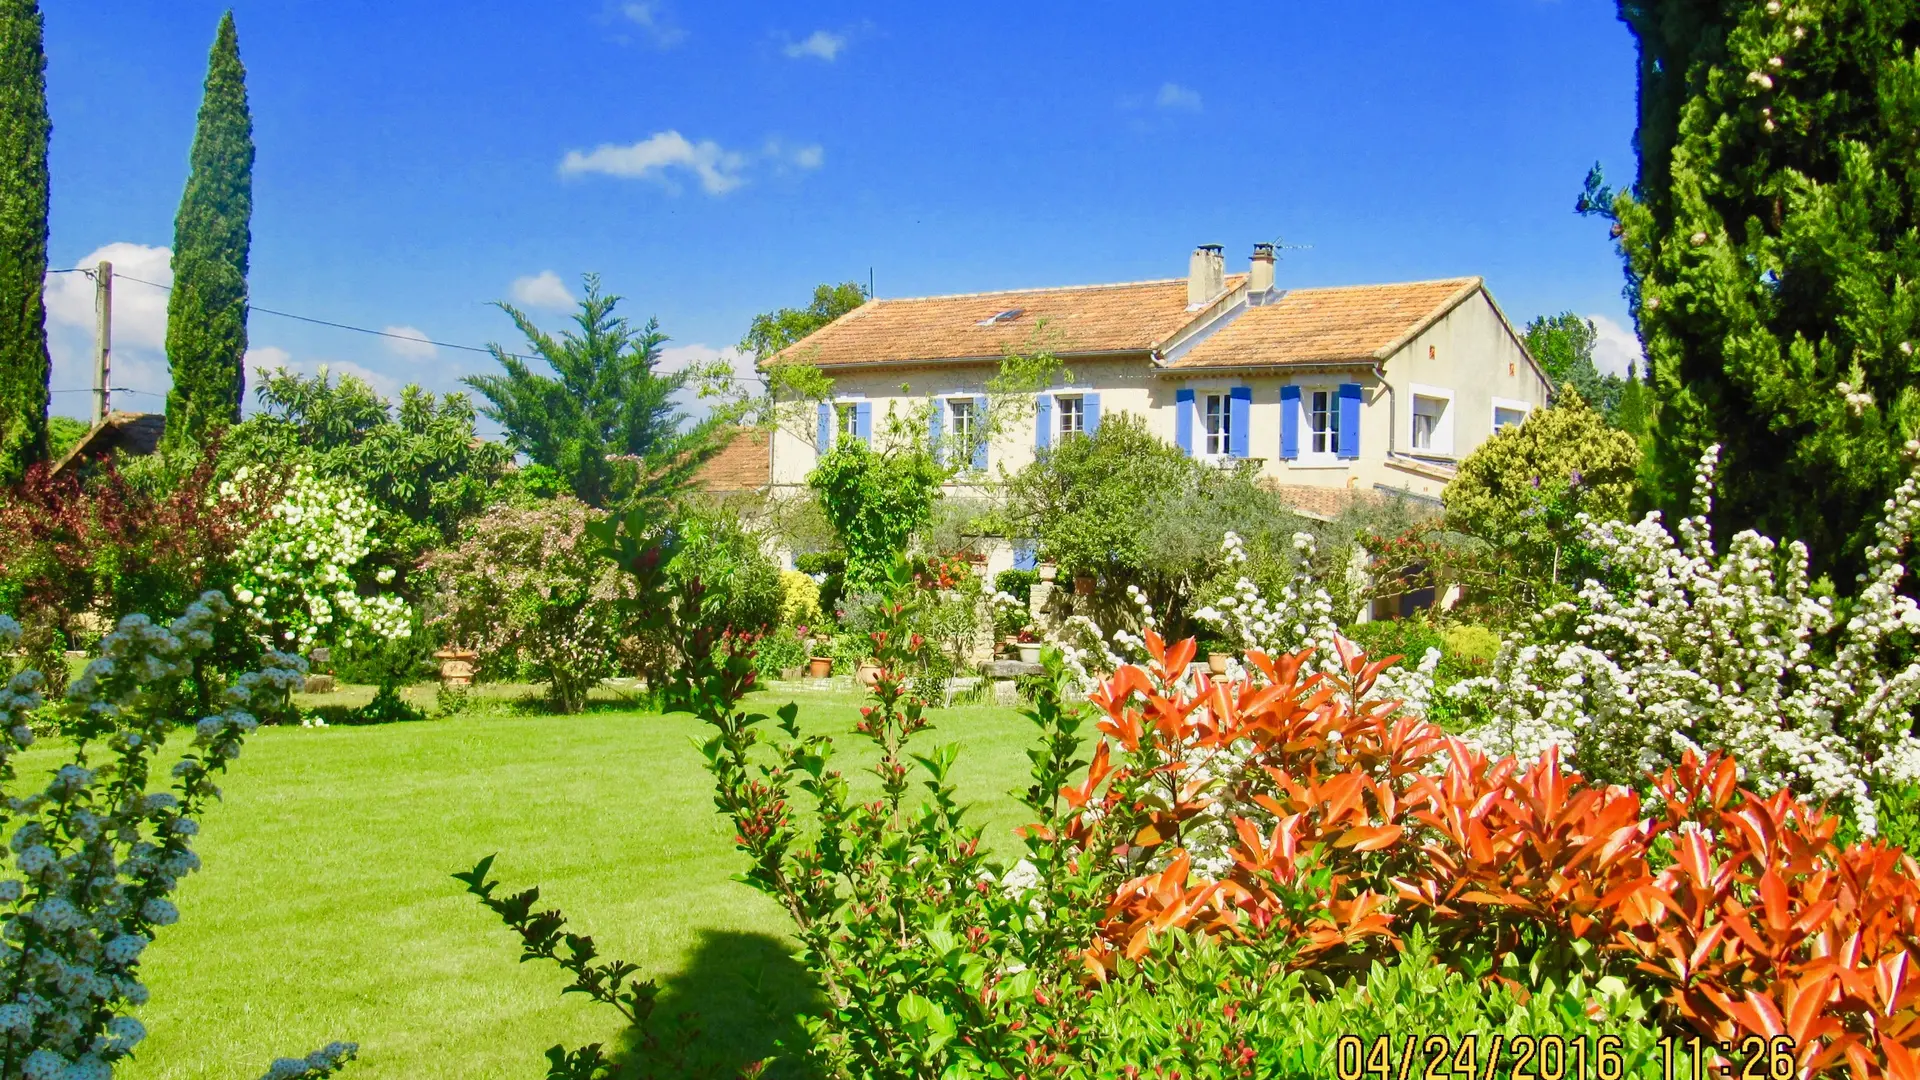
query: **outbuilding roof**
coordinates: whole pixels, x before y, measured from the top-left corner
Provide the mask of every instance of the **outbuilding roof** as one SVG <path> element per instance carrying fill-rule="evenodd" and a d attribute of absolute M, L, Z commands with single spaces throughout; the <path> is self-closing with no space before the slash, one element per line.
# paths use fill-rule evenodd
<path fill-rule="evenodd" d="M 996 359 L 1034 344 L 1062 355 L 1151 352 L 1196 318 L 1188 306 L 1188 279 L 1179 279 L 989 292 L 918 298 L 870 300 L 768 360 L 804 359 L 824 368 L 860 364 L 969 359 Z M 1245 283 L 1245 274 L 1225 276 L 1226 293 Z M 1046 326 L 1035 342 L 1036 327 Z"/>
<path fill-rule="evenodd" d="M 1275 301 L 1243 310 L 1167 365 L 1172 370 L 1203 368 L 1376 361 L 1385 359 L 1412 337 L 1437 321 L 1484 285 L 1479 276 L 1416 282 L 1287 290 Z"/>

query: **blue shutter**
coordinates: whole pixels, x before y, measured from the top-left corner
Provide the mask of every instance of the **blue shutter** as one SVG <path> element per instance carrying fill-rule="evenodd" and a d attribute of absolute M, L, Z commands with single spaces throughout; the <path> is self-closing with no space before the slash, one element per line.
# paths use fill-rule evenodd
<path fill-rule="evenodd" d="M 1013 569 L 1031 571 L 1037 568 L 1038 563 L 1036 550 L 1031 543 L 1023 543 L 1016 546 L 1014 550 Z"/>
<path fill-rule="evenodd" d="M 855 405 L 856 435 L 863 442 L 871 443 L 871 403 L 863 401 Z"/>
<path fill-rule="evenodd" d="M 972 467 L 977 470 L 985 470 L 988 465 L 988 433 L 985 427 L 987 404 L 987 397 L 976 395 L 973 399 L 973 416 L 975 444 L 972 451 Z"/>
<path fill-rule="evenodd" d="M 1249 432 L 1251 391 L 1250 387 L 1233 387 L 1230 391 L 1229 414 L 1230 429 L 1229 433 L 1230 453 L 1233 458 L 1243 459 L 1249 457 Z"/>
<path fill-rule="evenodd" d="M 1296 460 L 1299 456 L 1301 408 L 1301 388 L 1295 384 L 1281 387 L 1281 410 L 1282 414 L 1280 455 L 1283 460 Z"/>
<path fill-rule="evenodd" d="M 1191 389 L 1181 389 L 1176 392 L 1176 442 L 1180 449 L 1190 457 L 1193 453 L 1193 436 L 1195 391 Z"/>
<path fill-rule="evenodd" d="M 1035 406 L 1036 425 L 1035 434 L 1035 450 L 1044 450 L 1049 448 L 1051 444 L 1052 418 L 1052 396 L 1045 394 L 1036 395 Z"/>
<path fill-rule="evenodd" d="M 833 430 L 832 426 L 833 408 L 829 403 L 821 403 L 818 408 L 817 448 L 819 452 L 825 453 L 831 444 Z"/>
<path fill-rule="evenodd" d="M 1357 459 L 1359 455 L 1360 429 L 1361 385 L 1346 383 L 1339 386 L 1340 431 L 1337 455 L 1342 458 Z"/>
<path fill-rule="evenodd" d="M 1083 395 L 1083 429 L 1085 435 L 1092 436 L 1097 432 L 1099 424 L 1099 393 L 1090 392 Z"/>
<path fill-rule="evenodd" d="M 932 399 L 929 422 L 929 448 L 937 461 L 944 461 L 947 456 L 941 444 L 943 429 L 943 414 L 946 407 L 945 401 L 937 397 Z"/>

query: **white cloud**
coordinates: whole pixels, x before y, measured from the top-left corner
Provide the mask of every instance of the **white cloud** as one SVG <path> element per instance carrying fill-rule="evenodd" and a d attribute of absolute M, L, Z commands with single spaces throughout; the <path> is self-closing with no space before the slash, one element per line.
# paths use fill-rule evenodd
<path fill-rule="evenodd" d="M 683 169 L 697 175 L 704 191 L 711 195 L 725 194 L 746 182 L 742 172 L 747 158 L 738 152 L 726 150 L 710 139 L 694 143 L 670 129 L 628 146 L 602 144 L 590 152 L 569 150 L 559 168 L 566 175 L 594 173 L 626 178 L 651 178 L 659 180 L 671 190 L 677 190 L 668 170 Z"/>
<path fill-rule="evenodd" d="M 718 347 L 696 343 L 662 348 L 656 370 L 664 374 L 681 372 L 693 367 L 705 366 L 716 360 L 725 360 L 736 380 L 746 381 L 759 378 L 753 356 L 732 346 Z M 699 398 L 689 389 L 675 396 L 677 403 L 695 421 L 703 419 L 713 410 L 711 402 Z M 744 388 L 750 391 L 758 388 L 756 383 L 748 383 Z"/>
<path fill-rule="evenodd" d="M 561 310 L 572 307 L 576 302 L 574 297 L 559 276 L 553 270 L 543 270 L 539 274 L 524 276 L 515 279 L 510 286 L 510 296 L 514 302 L 526 307 Z"/>
<path fill-rule="evenodd" d="M 1595 365 L 1601 373 L 1625 376 L 1631 366 L 1644 375 L 1644 359 L 1640 342 L 1632 330 L 1603 315 L 1594 314 L 1587 316 L 1596 331 L 1594 354 Z"/>
<path fill-rule="evenodd" d="M 1198 112 L 1202 110 L 1202 100 L 1200 92 L 1170 81 L 1162 84 L 1155 98 L 1156 107 L 1164 110 Z"/>
<path fill-rule="evenodd" d="M 305 361 L 295 359 L 289 351 L 277 346 L 267 345 L 250 348 L 244 357 L 251 387 L 257 384 L 263 372 L 282 370 L 310 376 L 324 373 L 336 379 L 343 375 L 351 375 L 366 383 L 379 394 L 391 401 L 398 399 L 402 388 L 401 380 L 351 361 L 331 360 Z"/>
<path fill-rule="evenodd" d="M 387 350 L 394 355 L 409 360 L 429 360 L 438 356 L 438 348 L 430 341 L 425 333 L 417 328 L 405 325 L 392 325 L 383 328 L 385 333 L 393 336 L 382 339 Z"/>
<path fill-rule="evenodd" d="M 104 246 L 79 259 L 77 265 L 93 268 L 103 259 L 113 263 L 111 385 L 124 391 L 114 395 L 114 408 L 135 411 L 160 411 L 171 380 L 164 355 L 167 291 L 141 282 L 171 285 L 170 249 L 118 241 Z M 87 391 L 94 383 L 95 281 L 86 273 L 48 274 L 44 293 L 52 370 L 53 410 L 62 415 L 84 417 L 90 414 L 93 399 Z"/>
<path fill-rule="evenodd" d="M 824 161 L 824 148 L 817 144 L 800 147 L 793 153 L 792 160 L 796 167 L 806 170 L 820 168 Z"/>
<path fill-rule="evenodd" d="M 654 46 L 662 49 L 671 48 L 683 42 L 688 33 L 673 20 L 665 5 L 657 0 L 628 0 L 619 6 L 619 13 L 628 22 L 640 28 Z"/>
<path fill-rule="evenodd" d="M 811 57 L 832 63 L 846 47 L 848 40 L 847 36 L 822 29 L 815 31 L 804 39 L 787 44 L 783 50 L 787 57 L 797 59 Z"/>

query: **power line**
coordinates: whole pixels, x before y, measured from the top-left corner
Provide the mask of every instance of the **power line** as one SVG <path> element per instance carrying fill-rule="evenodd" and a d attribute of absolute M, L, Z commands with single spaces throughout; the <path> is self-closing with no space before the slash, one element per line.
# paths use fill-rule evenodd
<path fill-rule="evenodd" d="M 438 347 L 491 355 L 495 355 L 496 349 L 434 340 L 423 337 L 395 333 L 287 312 L 250 304 L 249 310 L 279 317 L 391 339 L 432 345 Z M 113 277 L 171 292 L 170 286 L 123 274 L 116 270 Z M 524 361 L 536 361 L 539 357 L 510 353 L 500 350 L 498 354 Z M 89 268 L 72 268 L 53 272 L 81 272 L 91 275 L 94 271 Z M 764 377 L 757 375 L 741 377 L 752 381 L 765 382 Z"/>

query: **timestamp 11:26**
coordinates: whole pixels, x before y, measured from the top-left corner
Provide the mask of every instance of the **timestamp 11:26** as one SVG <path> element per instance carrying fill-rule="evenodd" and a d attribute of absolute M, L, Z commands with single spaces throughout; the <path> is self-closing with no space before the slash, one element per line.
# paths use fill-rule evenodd
<path fill-rule="evenodd" d="M 1368 1041 L 1350 1033 L 1336 1040 L 1334 1059 L 1336 1080 L 1629 1080 L 1622 1038 L 1610 1034 L 1598 1038 L 1491 1034 L 1377 1036 Z M 1750 1036 L 1737 1043 L 1715 1044 L 1696 1039 L 1661 1038 L 1651 1054 L 1638 1059 L 1633 1080 L 1787 1080 L 1796 1072 L 1796 1044 L 1792 1038 Z"/>

